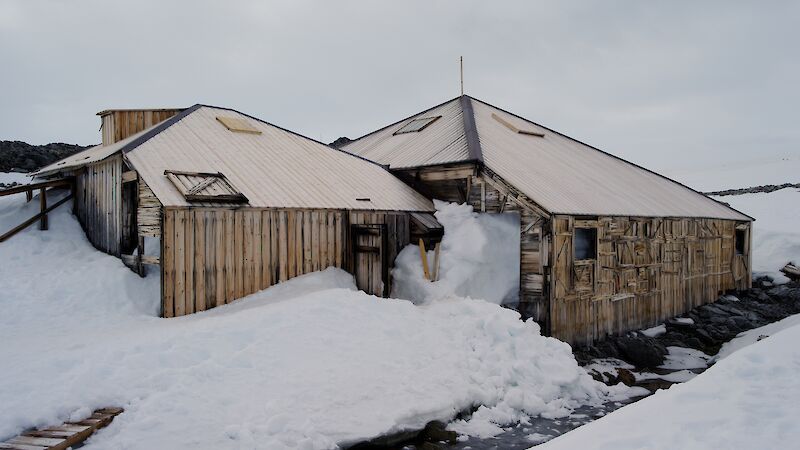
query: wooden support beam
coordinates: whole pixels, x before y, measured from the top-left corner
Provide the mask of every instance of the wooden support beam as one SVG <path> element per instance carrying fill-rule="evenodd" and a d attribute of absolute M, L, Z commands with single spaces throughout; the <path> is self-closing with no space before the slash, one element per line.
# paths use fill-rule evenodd
<path fill-rule="evenodd" d="M 35 183 L 25 185 L 15 186 L 11 188 L 0 190 L 0 196 L 4 196 L 33 190 L 45 187 L 53 187 L 68 186 L 72 184 L 72 180 L 62 179 L 63 180 L 58 180 Z"/>
<path fill-rule="evenodd" d="M 40 188 L 40 212 L 41 216 L 40 221 L 40 230 L 47 230 L 48 228 L 47 205 L 46 188 L 42 187 L 44 188 Z"/>
<path fill-rule="evenodd" d="M 34 216 L 11 230 L 0 236 L 0 242 L 3 242 L 15 234 L 41 219 L 43 215 L 51 211 L 72 198 L 71 194 L 60 200 L 42 212 Z"/>
<path fill-rule="evenodd" d="M 419 238 L 419 245 L 420 253 L 423 269 L 424 278 L 427 280 L 431 280 L 425 246 L 423 239 Z"/>
<path fill-rule="evenodd" d="M 435 250 L 434 257 L 434 265 L 433 272 L 431 280 L 434 281 L 438 281 L 439 274 L 440 250 L 440 242 L 436 242 L 434 252 Z"/>
<path fill-rule="evenodd" d="M 138 180 L 138 174 L 135 170 L 131 170 L 122 173 L 122 183 L 126 183 L 131 182 Z"/>

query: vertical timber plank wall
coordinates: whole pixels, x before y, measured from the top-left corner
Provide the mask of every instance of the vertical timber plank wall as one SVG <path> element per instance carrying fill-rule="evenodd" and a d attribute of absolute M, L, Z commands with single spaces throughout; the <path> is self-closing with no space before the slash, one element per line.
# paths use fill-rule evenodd
<path fill-rule="evenodd" d="M 101 116 L 102 145 L 108 145 L 126 138 L 132 135 L 142 131 L 175 115 L 181 111 L 180 109 L 164 109 L 160 110 L 116 110 L 107 112 Z"/>
<path fill-rule="evenodd" d="M 338 211 L 235 209 L 198 208 L 184 209 L 165 208 L 162 265 L 162 294 L 163 316 L 168 317 L 184 315 L 222 305 L 292 277 L 330 266 L 345 268 L 345 213 Z M 307 218 L 318 217 L 318 228 L 305 227 Z M 331 247 L 341 252 L 337 255 L 327 256 Z M 326 234 L 326 241 L 319 240 L 321 231 Z"/>
<path fill-rule="evenodd" d="M 409 215 L 405 213 L 379 212 L 349 212 L 349 225 L 386 225 L 388 249 L 386 249 L 388 262 L 389 280 L 382 280 L 381 254 L 359 253 L 354 255 L 346 249 L 344 255 L 348 259 L 346 264 L 347 270 L 354 274 L 359 288 L 368 293 L 378 296 L 382 296 L 383 290 L 383 283 L 389 283 L 388 292 L 391 292 L 391 270 L 397 255 L 410 241 L 410 230 Z M 381 235 L 362 235 L 359 244 L 370 247 L 382 248 Z M 339 254 L 339 245 L 332 249 Z M 350 261 L 351 257 L 358 259 Z M 349 239 L 349 230 L 346 231 Z"/>
<path fill-rule="evenodd" d="M 697 306 L 713 302 L 725 291 L 747 289 L 751 284 L 749 236 L 751 224 L 717 219 L 601 217 L 597 218 L 578 218 L 570 216 L 555 216 L 552 223 L 552 266 L 551 335 L 572 344 L 588 344 L 609 335 L 652 326 L 666 319 L 683 313 Z M 575 261 L 572 247 L 574 228 L 597 228 L 597 259 Z M 747 237 L 744 254 L 737 255 L 735 249 L 735 231 L 737 227 L 745 229 Z"/>
<path fill-rule="evenodd" d="M 109 254 L 120 255 L 120 241 L 122 229 L 122 159 L 120 155 L 115 155 L 99 162 L 89 165 L 80 173 L 76 177 L 76 195 L 74 210 L 90 242 L 97 248 Z"/>

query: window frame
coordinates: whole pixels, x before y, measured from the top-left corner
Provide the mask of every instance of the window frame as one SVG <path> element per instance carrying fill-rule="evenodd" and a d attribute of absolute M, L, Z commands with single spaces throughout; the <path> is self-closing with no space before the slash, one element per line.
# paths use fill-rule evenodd
<path fill-rule="evenodd" d="M 573 261 L 596 261 L 598 258 L 598 231 L 597 227 L 576 227 L 573 229 L 572 240 L 572 245 Z M 585 241 L 591 244 L 588 248 L 587 254 L 591 257 L 579 258 L 577 244 L 579 237 L 579 231 L 584 232 L 588 232 L 593 239 Z"/>
<path fill-rule="evenodd" d="M 435 122 L 443 116 L 439 115 L 435 116 L 420 117 L 409 120 L 393 133 L 393 135 L 406 134 L 420 132 Z M 416 122 L 420 122 L 423 121 L 428 121 L 418 129 L 408 130 L 403 130 L 407 127 Z"/>
<path fill-rule="evenodd" d="M 748 229 L 740 228 L 735 228 L 734 233 L 734 254 L 738 256 L 744 255 L 746 254 L 747 234 Z"/>

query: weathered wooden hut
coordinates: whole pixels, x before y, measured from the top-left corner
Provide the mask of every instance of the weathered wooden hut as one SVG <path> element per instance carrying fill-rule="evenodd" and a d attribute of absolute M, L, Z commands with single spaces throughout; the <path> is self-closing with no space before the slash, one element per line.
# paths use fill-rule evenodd
<path fill-rule="evenodd" d="M 545 127 L 471 97 L 461 96 L 368 134 L 342 146 L 343 150 L 388 166 L 393 173 L 429 198 L 470 203 L 476 211 L 494 213 L 516 210 L 520 215 L 520 312 L 541 324 L 545 332 L 575 344 L 589 343 L 610 334 L 651 326 L 705 303 L 713 302 L 724 291 L 749 288 L 751 281 L 750 235 L 752 218 L 672 180 Z"/>
<path fill-rule="evenodd" d="M 387 295 L 390 288 L 390 269 L 396 253 L 410 241 L 410 216 L 431 213 L 432 203 L 377 164 L 236 111 L 199 104 L 185 109 L 101 111 L 103 144 L 47 166 L 33 175 L 42 178 L 75 178 L 75 212 L 90 241 L 101 250 L 117 256 L 139 272 L 146 263 L 160 266 L 163 317 L 179 316 L 219 306 L 295 276 L 334 266 L 352 272 L 360 289 L 379 295 Z M 154 256 L 144 249 L 145 238 L 157 238 L 161 250 Z"/>

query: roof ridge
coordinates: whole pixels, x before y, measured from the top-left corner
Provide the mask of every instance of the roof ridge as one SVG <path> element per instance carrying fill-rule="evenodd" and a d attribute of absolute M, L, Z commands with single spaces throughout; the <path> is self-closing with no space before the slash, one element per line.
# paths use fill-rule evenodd
<path fill-rule="evenodd" d="M 379 163 L 368 159 L 359 155 L 354 154 L 307 136 L 303 135 L 299 133 L 277 125 L 259 118 L 237 110 L 232 108 L 222 107 L 211 105 L 200 104 L 195 106 L 212 108 L 234 112 L 267 125 L 278 129 L 304 139 L 309 140 L 333 150 L 378 166 L 388 171 L 388 166 Z"/>
<path fill-rule="evenodd" d="M 378 129 L 367 133 L 359 137 L 354 139 L 342 147 L 345 147 L 362 139 L 382 131 L 406 121 L 417 116 L 424 114 L 438 108 L 442 106 L 460 99 L 463 96 L 458 96 L 445 101 L 438 104 L 434 106 L 419 112 L 410 115 L 402 119 L 395 122 L 389 124 Z"/>
<path fill-rule="evenodd" d="M 754 221 L 756 219 L 738 210 L 723 202 L 712 198 L 680 182 L 654 171 L 593 146 L 577 139 L 543 125 L 481 100 L 464 94 L 471 99 L 509 115 L 549 131 L 585 146 L 591 149 L 657 176 L 684 188 L 696 194 L 704 197 Z"/>
<path fill-rule="evenodd" d="M 460 100 L 464 125 L 464 133 L 466 140 L 469 158 L 471 160 L 483 163 L 483 157 L 481 144 L 475 121 L 474 111 L 472 107 L 471 98 L 466 95 L 461 95 Z"/>
<path fill-rule="evenodd" d="M 146 133 L 122 147 L 119 150 L 123 155 L 133 150 L 181 120 L 204 105 L 196 104 L 192 106 L 150 128 Z"/>

